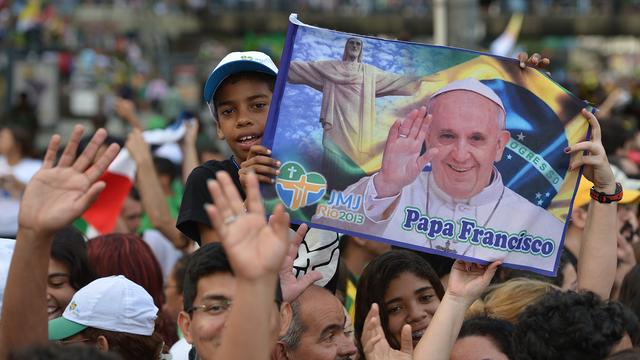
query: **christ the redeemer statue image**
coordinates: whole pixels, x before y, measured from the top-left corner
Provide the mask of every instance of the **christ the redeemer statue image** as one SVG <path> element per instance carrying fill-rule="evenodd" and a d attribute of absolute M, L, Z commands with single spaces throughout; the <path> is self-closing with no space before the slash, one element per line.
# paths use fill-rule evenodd
<path fill-rule="evenodd" d="M 420 78 L 390 73 L 368 64 L 362 63 L 363 43 L 360 38 L 350 38 L 346 41 L 342 60 L 335 60 L 306 62 L 294 61 L 289 64 L 288 83 L 307 85 L 323 93 L 320 118 L 323 129 L 323 145 L 324 149 L 323 170 L 331 188 L 343 188 L 350 184 L 349 175 L 353 175 L 354 180 L 363 176 L 362 168 L 371 158 L 373 154 L 381 154 L 384 147 L 384 141 L 375 141 L 374 132 L 377 126 L 375 101 L 377 97 L 396 95 L 406 96 L 415 94 L 418 90 L 421 82 Z M 331 182 L 332 178 L 331 173 L 336 171 L 338 166 L 341 174 L 339 183 Z"/>

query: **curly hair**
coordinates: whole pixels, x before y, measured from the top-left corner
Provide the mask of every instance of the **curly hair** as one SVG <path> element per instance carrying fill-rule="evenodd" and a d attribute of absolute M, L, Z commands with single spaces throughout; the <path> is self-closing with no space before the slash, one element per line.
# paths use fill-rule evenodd
<path fill-rule="evenodd" d="M 603 359 L 608 356 L 614 345 L 620 341 L 625 334 L 629 334 L 633 343 L 637 343 L 637 318 L 621 304 L 614 302 L 604 302 L 595 294 L 591 292 L 582 293 L 553 291 L 545 296 L 538 302 L 526 308 L 520 316 L 514 333 L 515 359 L 520 360 L 545 359 L 550 360 L 572 359 L 591 360 Z M 629 315 L 634 320 L 628 321 Z"/>

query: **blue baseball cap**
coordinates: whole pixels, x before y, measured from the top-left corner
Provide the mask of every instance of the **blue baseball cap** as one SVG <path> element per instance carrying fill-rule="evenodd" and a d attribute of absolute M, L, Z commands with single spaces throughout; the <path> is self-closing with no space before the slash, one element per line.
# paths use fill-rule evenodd
<path fill-rule="evenodd" d="M 245 52 L 233 52 L 226 55 L 214 69 L 209 76 L 205 84 L 203 94 L 205 103 L 211 101 L 217 89 L 224 80 L 231 75 L 241 72 L 258 72 L 276 76 L 278 69 L 270 57 L 262 52 L 251 51 Z"/>

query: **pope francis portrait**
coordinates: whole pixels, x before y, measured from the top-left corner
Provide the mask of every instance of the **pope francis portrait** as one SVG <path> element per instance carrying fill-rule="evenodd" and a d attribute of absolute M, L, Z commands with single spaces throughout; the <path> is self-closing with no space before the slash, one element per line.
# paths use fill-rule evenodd
<path fill-rule="evenodd" d="M 535 261 L 537 266 L 552 272 L 565 224 L 541 207 L 537 206 L 504 185 L 501 175 L 494 163 L 500 161 L 511 134 L 505 128 L 506 111 L 502 101 L 494 91 L 476 79 L 469 78 L 449 83 L 432 95 L 426 107 L 411 111 L 404 119 L 396 121 L 391 128 L 385 146 L 381 169 L 371 176 L 367 176 L 345 189 L 344 194 L 362 195 L 362 211 L 366 219 L 364 225 L 349 229 L 373 235 L 423 248 L 433 249 L 459 257 L 480 259 L 488 261 L 500 260 L 531 267 L 531 261 Z M 516 234 L 513 243 L 510 236 L 498 244 L 497 234 Z M 449 224 L 454 229 L 448 234 L 442 232 L 442 226 Z M 521 243 L 526 236 L 530 237 L 528 245 L 524 248 Z M 317 215 L 313 220 L 322 224 L 326 220 Z M 422 170 L 430 163 L 431 171 Z"/>

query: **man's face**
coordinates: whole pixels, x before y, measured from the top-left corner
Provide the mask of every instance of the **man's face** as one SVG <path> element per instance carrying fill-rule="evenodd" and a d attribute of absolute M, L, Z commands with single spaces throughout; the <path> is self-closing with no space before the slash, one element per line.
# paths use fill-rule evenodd
<path fill-rule="evenodd" d="M 296 349 L 289 352 L 289 360 L 300 360 L 304 359 L 323 360 L 348 359 L 355 354 L 357 350 L 352 340 L 345 331 L 346 316 L 341 304 L 336 297 L 325 291 L 314 291 L 313 295 L 307 296 L 301 301 L 300 316 L 306 328 Z"/>
<path fill-rule="evenodd" d="M 431 111 L 433 118 L 428 137 L 428 147 L 438 147 L 439 151 L 432 161 L 433 175 L 438 186 L 450 196 L 457 199 L 466 199 L 478 194 L 490 181 L 494 162 L 499 161 L 510 136 L 508 132 L 498 128 L 498 118 L 504 116 L 499 106 L 489 99 L 471 91 L 458 90 L 441 94 L 434 99 L 431 105 Z"/>
<path fill-rule="evenodd" d="M 197 294 L 192 306 L 197 307 L 201 305 L 210 305 L 218 303 L 222 305 L 215 311 L 208 312 L 201 310 L 194 310 L 191 315 L 183 311 L 179 316 L 179 324 L 187 342 L 193 345 L 199 354 L 213 354 L 220 345 L 226 320 L 230 309 L 223 305 L 232 300 L 235 293 L 236 281 L 234 277 L 229 273 L 216 273 L 199 279 L 197 286 Z"/>
<path fill-rule="evenodd" d="M 136 233 L 140 225 L 141 220 L 143 211 L 141 202 L 130 197 L 127 197 L 123 205 L 120 215 L 124 222 L 129 233 Z"/>
<path fill-rule="evenodd" d="M 346 49 L 347 53 L 349 59 L 354 61 L 359 57 L 362 50 L 362 43 L 360 40 L 356 39 L 349 39 L 347 43 Z"/>
<path fill-rule="evenodd" d="M 217 119 L 217 133 L 219 138 L 226 141 L 234 154 L 240 162 L 245 160 L 252 145 L 260 144 L 272 97 L 272 92 L 266 82 L 258 79 L 250 78 L 241 78 L 236 82 L 225 81 L 215 93 L 215 104 Z"/>

